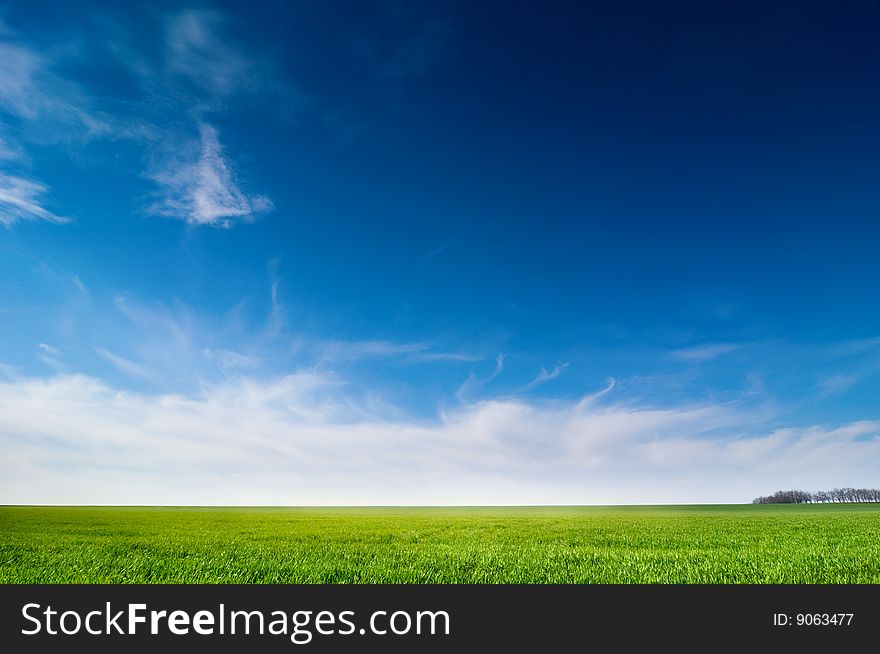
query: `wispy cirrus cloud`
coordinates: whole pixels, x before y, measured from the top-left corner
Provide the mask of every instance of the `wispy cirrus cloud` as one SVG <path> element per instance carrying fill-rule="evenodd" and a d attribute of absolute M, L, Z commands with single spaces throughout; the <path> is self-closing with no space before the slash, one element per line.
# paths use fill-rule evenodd
<path fill-rule="evenodd" d="M 107 125 L 91 111 L 85 98 L 78 86 L 65 80 L 53 71 L 54 60 L 13 41 L 17 36 L 7 28 L 0 32 L 0 129 L 9 121 L 16 123 L 17 142 L 10 141 L 9 132 L 0 136 L 0 223 L 8 228 L 20 221 L 40 220 L 52 223 L 64 223 L 70 220 L 49 208 L 49 186 L 25 173 L 25 141 L 48 143 L 88 140 L 106 132 Z"/>
<path fill-rule="evenodd" d="M 565 369 L 570 365 L 569 362 L 558 362 L 550 372 L 545 367 L 541 367 L 540 371 L 536 377 L 522 388 L 522 391 L 529 390 L 548 381 L 555 379 L 560 376 Z"/>
<path fill-rule="evenodd" d="M 824 376 L 817 382 L 817 388 L 818 394 L 821 399 L 826 399 L 833 396 L 844 394 L 859 383 L 862 379 L 862 375 L 854 373 L 836 373 Z"/>
<path fill-rule="evenodd" d="M 254 62 L 229 45 L 229 41 L 221 37 L 218 31 L 224 24 L 224 17 L 218 12 L 206 10 L 185 10 L 169 18 L 166 30 L 166 64 L 171 74 L 183 76 L 204 90 L 220 96 L 254 88 L 259 78 Z"/>
<path fill-rule="evenodd" d="M 48 107 L 58 107 L 60 100 L 49 96 L 36 79 L 44 70 L 43 60 L 32 51 L 9 42 L 0 42 L 0 107 L 7 113 L 23 118 L 32 119 L 45 112 Z"/>
<path fill-rule="evenodd" d="M 742 349 L 742 344 L 732 343 L 709 343 L 680 349 L 673 351 L 672 356 L 677 359 L 690 362 L 697 363 L 711 360 Z"/>
<path fill-rule="evenodd" d="M 66 223 L 69 219 L 59 215 L 46 208 L 48 187 L 38 181 L 4 173 L 0 170 L 0 223 L 8 228 L 20 221 L 35 220 L 40 220 L 52 223 Z"/>
<path fill-rule="evenodd" d="M 588 406 L 597 401 L 612 391 L 618 383 L 613 377 L 609 377 L 606 383 L 606 387 L 596 392 L 585 395 L 578 403 L 578 406 L 582 408 Z"/>
<path fill-rule="evenodd" d="M 207 111 L 222 112 L 233 97 L 266 92 L 285 97 L 291 95 L 288 84 L 277 81 L 271 61 L 244 53 L 223 32 L 226 22 L 225 16 L 217 11 L 203 10 L 184 10 L 168 17 L 165 23 L 165 64 L 158 68 L 165 73 L 157 81 L 154 69 L 149 69 L 150 85 L 190 105 L 190 111 L 197 121 L 198 137 L 181 145 L 179 133 L 160 138 L 161 144 L 153 156 L 154 164 L 149 177 L 161 187 L 160 200 L 150 208 L 151 212 L 181 219 L 192 225 L 229 227 L 236 223 L 252 221 L 256 216 L 273 208 L 273 202 L 266 196 L 251 194 L 242 189 L 231 160 L 224 151 L 218 130 L 202 117 Z M 180 92 L 179 80 L 185 80 L 193 88 Z"/>
<path fill-rule="evenodd" d="M 160 215 L 183 218 L 188 224 L 230 227 L 235 221 L 250 220 L 257 214 L 271 209 L 273 205 L 270 199 L 264 196 L 246 194 L 239 186 L 230 162 L 224 154 L 217 130 L 203 122 L 199 126 L 199 141 L 197 153 L 188 160 L 165 162 L 162 167 L 151 174 L 152 179 L 163 188 L 161 200 L 151 207 L 151 211 Z"/>
<path fill-rule="evenodd" d="M 471 372 L 465 381 L 461 384 L 456 392 L 456 396 L 460 402 L 464 402 L 469 394 L 475 390 L 485 386 L 499 376 L 504 371 L 504 364 L 507 354 L 505 353 L 499 353 L 496 357 L 495 362 L 496 364 L 494 370 L 486 377 L 478 377 L 475 373 Z"/>
<path fill-rule="evenodd" d="M 11 34 L 7 33 L 6 38 L 0 33 L 0 111 L 23 122 L 29 130 L 28 136 L 38 141 L 55 140 L 69 140 L 73 138 L 93 138 L 107 133 L 111 128 L 98 113 L 92 109 L 86 93 L 76 84 L 64 78 L 55 71 L 55 56 L 40 54 L 24 45 L 12 42 Z"/>
<path fill-rule="evenodd" d="M 53 370 L 61 372 L 65 370 L 65 366 L 60 362 L 60 350 L 52 345 L 45 343 L 38 343 L 37 346 L 38 352 L 37 357 L 40 361 Z"/>
<path fill-rule="evenodd" d="M 472 363 L 482 361 L 486 357 L 479 355 L 466 352 L 452 352 L 428 351 L 426 352 L 420 352 L 412 355 L 411 359 L 415 361 L 428 362 L 451 362 Z"/>
<path fill-rule="evenodd" d="M 20 159 L 22 156 L 22 152 L 20 148 L 13 146 L 5 139 L 0 136 L 0 162 L 7 161 L 12 161 Z"/>
<path fill-rule="evenodd" d="M 131 45 L 106 46 L 99 55 L 110 58 L 136 76 L 151 99 L 148 105 L 115 98 L 103 103 L 109 111 L 99 111 L 87 88 L 59 72 L 65 48 L 59 44 L 58 54 L 28 46 L 19 35 L 6 27 L 0 35 L 0 128 L 4 115 L 16 123 L 14 142 L 0 129 L 0 163 L 7 163 L 0 173 L 0 222 L 8 227 L 21 220 L 41 219 L 52 222 L 66 222 L 62 216 L 46 207 L 48 185 L 10 167 L 14 160 L 20 168 L 30 142 L 69 148 L 71 142 L 123 139 L 143 147 L 152 165 L 146 176 L 160 186 L 160 199 L 149 208 L 153 213 L 178 218 L 190 224 L 228 227 L 235 222 L 247 221 L 272 207 L 270 199 L 243 191 L 229 157 L 225 154 L 216 128 L 203 119 L 205 112 L 223 112 L 231 96 L 269 90 L 278 95 L 287 85 L 273 82 L 272 64 L 242 54 L 232 40 L 221 35 L 224 18 L 220 12 L 187 10 L 169 16 L 162 26 L 165 45 L 162 61 L 151 61 L 146 54 L 133 51 Z M 87 63 L 97 54 L 85 39 L 83 47 L 67 44 L 78 60 Z M 182 136 L 181 115 L 195 122 L 197 136 Z"/>
<path fill-rule="evenodd" d="M 97 347 L 93 349 L 100 358 L 109 363 L 117 369 L 127 375 L 152 382 L 157 381 L 158 375 L 146 367 L 102 348 Z"/>
<path fill-rule="evenodd" d="M 263 357 L 253 355 L 245 354 L 224 348 L 213 349 L 206 347 L 203 351 L 205 357 L 214 362 L 223 373 L 227 374 L 234 371 L 247 370 L 258 368 L 264 361 Z"/>
<path fill-rule="evenodd" d="M 124 373 L 121 382 L 130 385 L 138 379 L 155 383 L 161 381 L 165 389 L 190 390 L 205 382 L 244 375 L 270 375 L 301 367 L 319 370 L 343 370 L 362 379 L 391 366 L 400 367 L 418 366 L 443 367 L 450 375 L 460 365 L 485 360 L 483 356 L 446 348 L 443 342 L 411 342 L 376 339 L 350 340 L 300 333 L 276 317 L 286 313 L 276 261 L 269 269 L 270 303 L 251 312 L 243 301 L 228 311 L 206 312 L 179 300 L 171 302 L 151 301 L 133 294 L 116 294 L 109 303 L 90 307 L 88 320 L 94 322 L 98 314 L 104 335 L 98 358 L 109 364 L 104 373 L 113 380 L 115 371 Z M 82 329 L 78 323 L 82 312 L 76 306 L 64 318 L 68 331 Z M 61 281 L 73 290 L 79 279 L 64 273 Z M 368 395 L 376 390 L 367 383 L 362 390 Z M 86 361 L 89 370 L 93 370 L 94 360 Z"/>
<path fill-rule="evenodd" d="M 400 342 L 376 339 L 366 340 L 327 340 L 316 344 L 316 349 L 320 360 L 337 362 L 341 361 L 350 362 L 375 358 L 393 358 L 405 362 L 438 363 L 475 362 L 482 361 L 485 357 L 465 352 L 438 350 L 435 345 L 425 342 Z"/>
<path fill-rule="evenodd" d="M 384 340 L 371 340 L 327 340 L 318 346 L 322 360 L 339 361 L 337 360 L 353 361 L 370 358 L 381 358 L 408 355 L 422 354 L 431 347 L 425 343 L 402 343 Z"/>

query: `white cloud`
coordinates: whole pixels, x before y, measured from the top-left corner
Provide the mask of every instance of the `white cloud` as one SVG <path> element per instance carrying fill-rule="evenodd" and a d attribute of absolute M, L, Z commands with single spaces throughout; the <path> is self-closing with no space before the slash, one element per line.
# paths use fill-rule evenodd
<path fill-rule="evenodd" d="M 88 298 L 90 295 L 88 288 L 82 281 L 80 277 L 76 274 L 70 274 L 69 277 L 70 281 L 72 284 L 80 294 Z"/>
<path fill-rule="evenodd" d="M 51 345 L 44 343 L 38 343 L 37 346 L 38 352 L 37 357 L 43 364 L 56 371 L 61 372 L 65 371 L 65 367 L 61 362 L 59 358 L 61 353 L 59 349 Z"/>
<path fill-rule="evenodd" d="M 322 359 L 352 361 L 367 358 L 376 358 L 389 357 L 422 353 L 430 347 L 425 343 L 400 343 L 382 340 L 362 340 L 358 341 L 328 340 L 319 347 Z"/>
<path fill-rule="evenodd" d="M 349 362 L 375 358 L 393 358 L 405 363 L 409 362 L 413 363 L 474 362 L 482 361 L 484 357 L 462 352 L 435 350 L 431 344 L 422 342 L 398 342 L 376 339 L 366 340 L 327 340 L 319 343 L 316 349 L 319 359 L 326 362 L 332 361 Z"/>
<path fill-rule="evenodd" d="M 545 367 L 541 367 L 539 374 L 533 380 L 523 387 L 523 391 L 528 390 L 548 381 L 555 379 L 570 365 L 568 361 L 561 363 L 557 363 L 551 371 L 547 371 Z"/>
<path fill-rule="evenodd" d="M 25 118 L 36 118 L 51 102 L 41 90 L 35 79 L 43 68 L 41 60 L 29 50 L 9 43 L 0 43 L 0 106 L 6 111 Z"/>
<path fill-rule="evenodd" d="M 225 373 L 246 369 L 252 369 L 260 366 L 263 361 L 262 357 L 244 354 L 223 348 L 215 349 L 206 348 L 203 351 L 207 358 L 212 361 Z"/>
<path fill-rule="evenodd" d="M 228 226 L 237 220 L 246 220 L 273 207 L 269 198 L 242 192 L 229 161 L 223 153 L 215 128 L 200 123 L 198 140 L 182 141 L 178 130 L 166 127 L 187 112 L 196 119 L 208 110 L 223 111 L 223 103 L 216 101 L 235 92 L 253 92 L 264 89 L 283 96 L 289 89 L 274 79 L 271 62 L 252 60 L 240 53 L 216 32 L 223 21 L 220 13 L 201 11 L 183 11 L 167 21 L 165 62 L 150 66 L 125 46 L 108 51 L 140 78 L 151 100 L 148 112 L 123 100 L 115 102 L 113 114 L 96 111 L 96 101 L 84 88 L 57 72 L 62 57 L 94 55 L 77 44 L 60 44 L 51 49 L 36 50 L 23 43 L 17 35 L 7 29 L 0 33 L 0 114 L 12 115 L 19 125 L 14 144 L 5 133 L 0 140 L 0 163 L 25 160 L 25 144 L 34 143 L 57 145 L 79 144 L 96 139 L 129 139 L 139 142 L 156 164 L 148 175 L 163 187 L 162 199 L 150 208 L 157 213 L 180 218 L 192 224 Z M 49 210 L 41 199 L 48 186 L 9 168 L 0 173 L 0 223 L 8 227 L 21 220 L 37 218 L 62 223 L 65 219 Z M 195 83 L 193 88 L 185 88 L 182 77 Z"/>
<path fill-rule="evenodd" d="M 148 381 L 157 381 L 157 374 L 143 366 L 121 356 L 112 353 L 102 348 L 96 348 L 93 349 L 97 355 L 120 371 L 127 375 Z"/>
<path fill-rule="evenodd" d="M 197 156 L 192 160 L 166 162 L 163 167 L 152 175 L 154 180 L 164 187 L 164 198 L 151 208 L 155 213 L 183 219 L 190 224 L 229 227 L 235 219 L 249 219 L 255 214 L 272 208 L 271 200 L 263 196 L 249 196 L 239 188 L 230 165 L 223 153 L 217 130 L 209 125 L 203 123 L 199 125 L 200 137 Z"/>
<path fill-rule="evenodd" d="M 87 98 L 77 86 L 57 75 L 52 69 L 54 61 L 23 46 L 0 40 L 0 110 L 18 117 L 34 128 L 28 133 L 38 141 L 69 140 L 73 138 L 89 138 L 106 133 L 110 127 L 89 109 Z"/>
<path fill-rule="evenodd" d="M 673 357 L 686 361 L 698 363 L 714 359 L 741 349 L 743 345 L 730 343 L 714 343 L 690 347 L 677 350 L 672 353 Z"/>
<path fill-rule="evenodd" d="M 231 504 L 465 504 L 740 501 L 780 488 L 801 487 L 809 490 L 840 485 L 871 485 L 880 471 L 880 422 L 857 422 L 829 428 L 819 426 L 751 432 L 750 415 L 718 404 L 661 408 L 489 400 L 462 407 L 432 420 L 375 417 L 355 406 L 344 396 L 345 384 L 334 375 L 303 372 L 271 380 L 235 378 L 190 395 L 128 393 L 85 375 L 0 380 L 0 502 Z M 755 433 L 733 438 L 730 433 Z"/>
<path fill-rule="evenodd" d="M 484 386 L 496 378 L 503 372 L 505 359 L 507 355 L 504 353 L 499 353 L 496 358 L 496 364 L 495 368 L 491 374 L 484 378 L 479 378 L 472 372 L 460 386 L 456 393 L 456 397 L 461 401 L 465 401 L 469 393 Z"/>
<path fill-rule="evenodd" d="M 413 361 L 428 362 L 470 362 L 470 363 L 482 361 L 485 357 L 465 352 L 424 352 L 416 354 L 411 357 Z"/>
<path fill-rule="evenodd" d="M 187 10 L 176 15 L 169 21 L 166 34 L 167 66 L 172 73 L 183 75 L 207 91 L 219 95 L 225 95 L 252 85 L 255 75 L 253 63 L 228 45 L 226 40 L 220 37 L 217 32 L 223 21 L 223 16 L 213 11 Z"/>
<path fill-rule="evenodd" d="M 47 187 L 39 182 L 0 172 L 0 224 L 9 227 L 21 220 L 42 220 L 54 223 L 63 223 L 69 220 L 52 212 L 44 206 L 45 202 L 44 197 L 48 191 Z"/>
<path fill-rule="evenodd" d="M 109 128 L 105 122 L 90 111 L 85 97 L 77 86 L 63 79 L 52 70 L 54 61 L 10 40 L 15 36 L 5 29 L 0 35 L 0 113 L 14 117 L 18 122 L 18 132 L 23 139 L 43 143 L 53 143 L 89 140 L 107 132 Z M 0 162 L 6 163 L 6 170 L 0 170 L 0 224 L 9 227 L 22 220 L 42 220 L 54 223 L 63 223 L 69 220 L 48 209 L 45 197 L 49 189 L 44 183 L 27 177 L 20 171 L 10 172 L 9 167 L 11 163 L 21 164 L 25 157 L 22 145 L 10 143 L 7 136 L 0 139 Z"/>
<path fill-rule="evenodd" d="M 6 139 L 0 137 L 0 161 L 12 161 L 20 159 L 22 157 L 22 153 L 20 149 L 10 145 Z"/>
<path fill-rule="evenodd" d="M 606 387 L 600 391 L 585 395 L 579 402 L 578 405 L 581 409 L 595 402 L 609 393 L 615 388 L 617 381 L 613 377 L 609 377 L 606 382 Z"/>
<path fill-rule="evenodd" d="M 860 380 L 862 376 L 855 374 L 849 374 L 838 373 L 826 376 L 820 379 L 817 385 L 819 396 L 821 398 L 826 398 L 844 393 L 857 384 Z"/>

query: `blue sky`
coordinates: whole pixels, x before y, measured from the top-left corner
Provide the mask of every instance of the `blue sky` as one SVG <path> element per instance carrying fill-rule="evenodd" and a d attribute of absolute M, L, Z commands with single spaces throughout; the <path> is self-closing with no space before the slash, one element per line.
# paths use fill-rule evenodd
<path fill-rule="evenodd" d="M 785 2 L 707 6 L 703 3 L 287 3 L 104 3 L 4 2 L 0 12 L 0 502 L 284 504 L 549 503 L 746 501 L 782 487 L 876 486 L 880 475 L 880 341 L 877 129 L 880 7 L 866 0 L 832 12 L 826 3 Z"/>

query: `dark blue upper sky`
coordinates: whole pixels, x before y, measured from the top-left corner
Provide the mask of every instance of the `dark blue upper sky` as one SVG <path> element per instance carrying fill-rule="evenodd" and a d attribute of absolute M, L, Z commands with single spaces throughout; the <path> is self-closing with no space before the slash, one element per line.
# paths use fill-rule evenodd
<path fill-rule="evenodd" d="M 189 394 L 231 378 L 269 380 L 310 369 L 344 378 L 348 397 L 421 422 L 478 402 L 570 403 L 611 384 L 617 403 L 662 409 L 711 404 L 761 415 L 767 429 L 876 420 L 880 374 L 880 221 L 880 38 L 880 4 L 865 2 L 424 2 L 98 3 L 8 2 L 0 6 L 0 225 L 0 364 L 25 379 L 77 373 L 144 395 Z"/>

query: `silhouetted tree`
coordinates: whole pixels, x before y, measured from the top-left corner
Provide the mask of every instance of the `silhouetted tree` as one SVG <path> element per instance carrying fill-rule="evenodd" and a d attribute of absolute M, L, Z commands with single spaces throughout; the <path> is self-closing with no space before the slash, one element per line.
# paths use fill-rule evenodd
<path fill-rule="evenodd" d="M 880 489 L 858 488 L 846 487 L 811 493 L 799 490 L 777 491 L 771 495 L 758 497 L 753 500 L 752 504 L 792 504 L 815 503 L 875 503 L 880 502 Z"/>

